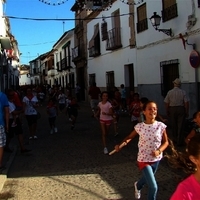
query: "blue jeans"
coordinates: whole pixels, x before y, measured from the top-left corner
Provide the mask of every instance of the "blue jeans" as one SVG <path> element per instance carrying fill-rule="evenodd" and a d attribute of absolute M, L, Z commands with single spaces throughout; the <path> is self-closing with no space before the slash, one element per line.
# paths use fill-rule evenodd
<path fill-rule="evenodd" d="M 159 162 L 159 161 L 156 162 L 151 165 L 148 165 L 142 169 L 142 177 L 137 183 L 137 189 L 140 190 L 141 190 L 144 185 L 147 184 L 148 186 L 148 194 L 147 199 L 150 200 L 156 200 L 156 196 L 158 188 L 155 178 L 155 176 L 154 176 L 158 168 Z"/>

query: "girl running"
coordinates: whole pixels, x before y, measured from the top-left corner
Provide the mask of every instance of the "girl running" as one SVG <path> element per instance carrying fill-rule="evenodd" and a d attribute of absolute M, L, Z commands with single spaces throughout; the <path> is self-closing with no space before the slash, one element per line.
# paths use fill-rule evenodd
<path fill-rule="evenodd" d="M 137 160 L 138 166 L 142 173 L 142 178 L 137 181 L 134 185 L 135 189 L 135 198 L 140 200 L 141 194 L 141 190 L 146 183 L 148 186 L 148 200 L 156 200 L 156 197 L 158 188 L 155 177 L 155 174 L 158 168 L 159 163 L 163 155 L 163 151 L 167 148 L 168 144 L 168 140 L 166 130 L 166 126 L 164 123 L 156 121 L 157 111 L 157 107 L 156 103 L 152 101 L 149 101 L 143 105 L 143 113 L 145 116 L 145 121 L 140 123 L 136 124 L 133 131 L 124 139 L 120 145 L 115 145 L 115 150 L 118 151 L 129 142 L 137 135 L 139 135 L 138 149 L 139 149 Z"/>
<path fill-rule="evenodd" d="M 104 150 L 103 148 L 104 154 L 108 154 L 108 150 L 106 144 L 106 137 L 109 131 L 109 129 L 113 119 L 113 111 L 111 103 L 108 100 L 108 92 L 105 91 L 101 93 L 101 102 L 99 102 L 98 106 L 98 110 L 94 117 L 96 117 L 100 115 L 100 122 L 102 134 L 102 140 L 104 148 Z"/>

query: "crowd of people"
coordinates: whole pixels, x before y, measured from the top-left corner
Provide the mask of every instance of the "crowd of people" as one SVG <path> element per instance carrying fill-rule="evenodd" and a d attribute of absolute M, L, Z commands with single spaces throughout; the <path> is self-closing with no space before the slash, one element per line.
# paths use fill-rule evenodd
<path fill-rule="evenodd" d="M 184 121 L 188 115 L 189 107 L 189 100 L 185 91 L 180 88 L 182 82 L 178 78 L 173 81 L 174 88 L 168 92 L 164 100 L 167 116 L 172 127 L 172 138 L 169 138 L 167 131 L 167 125 L 169 122 L 158 113 L 157 103 L 145 97 L 140 97 L 139 93 L 130 90 L 129 96 L 123 83 L 119 88 L 115 87 L 110 91 L 101 91 L 94 82 L 89 89 L 88 94 L 90 98 L 91 113 L 93 117 L 99 120 L 102 135 L 103 153 L 109 154 L 107 146 L 107 136 L 109 133 L 110 127 L 113 123 L 114 129 L 114 136 L 118 136 L 118 125 L 120 121 L 120 114 L 125 113 L 130 116 L 130 123 L 132 123 L 132 128 L 122 142 L 114 147 L 114 152 L 118 152 L 134 138 L 139 135 L 137 160 L 138 166 L 142 173 L 142 177 L 134 183 L 135 193 L 135 199 L 141 199 L 141 191 L 144 185 L 148 184 L 148 200 L 155 200 L 157 195 L 158 187 L 155 176 L 159 163 L 163 156 L 163 153 L 166 148 L 170 148 L 172 152 L 165 155 L 171 166 L 185 170 L 191 174 L 188 178 L 181 182 L 174 194 L 172 195 L 171 200 L 182 199 L 200 199 L 199 187 L 200 181 L 200 134 L 200 110 L 193 115 L 194 126 L 191 131 L 186 137 L 183 133 L 184 125 Z M 50 134 L 57 133 L 58 129 L 56 125 L 56 120 L 58 113 L 66 112 L 71 125 L 71 130 L 74 129 L 78 114 L 80 97 L 79 93 L 80 87 L 77 83 L 74 97 L 70 88 L 65 91 L 59 87 L 44 87 L 32 88 L 28 87 L 21 91 L 9 89 L 4 93 L 0 92 L 0 135 L 0 169 L 3 168 L 2 158 L 4 150 L 11 152 L 9 145 L 12 138 L 16 135 L 18 139 L 21 153 L 25 153 L 31 150 L 24 148 L 21 114 L 25 115 L 29 129 L 29 140 L 38 140 L 36 132 L 37 122 L 40 116 L 37 108 L 44 105 L 44 100 L 48 100 L 46 108 L 50 129 Z M 177 147 L 181 145 L 187 145 L 186 152 L 181 152 L 177 151 Z"/>

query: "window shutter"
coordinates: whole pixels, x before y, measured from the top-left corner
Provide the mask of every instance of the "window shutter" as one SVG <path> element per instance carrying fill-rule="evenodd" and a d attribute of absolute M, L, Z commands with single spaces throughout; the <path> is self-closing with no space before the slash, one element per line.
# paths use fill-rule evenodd
<path fill-rule="evenodd" d="M 101 25 L 101 28 L 102 40 L 103 41 L 108 39 L 107 24 L 107 22 L 103 22 Z"/>

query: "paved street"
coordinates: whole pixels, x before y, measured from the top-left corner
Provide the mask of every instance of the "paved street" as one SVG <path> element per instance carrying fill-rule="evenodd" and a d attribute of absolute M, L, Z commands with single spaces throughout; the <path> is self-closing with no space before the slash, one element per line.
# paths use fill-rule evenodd
<path fill-rule="evenodd" d="M 8 172 L 8 176 L 0 195 L 0 199 L 19 200 L 76 200 L 130 200 L 134 199 L 134 192 L 133 185 L 140 175 L 136 162 L 137 148 L 137 138 L 133 141 L 120 152 L 111 156 L 104 155 L 101 140 L 100 126 L 97 120 L 91 117 L 91 113 L 88 104 L 84 103 L 80 103 L 81 108 L 79 112 L 77 123 L 73 132 L 70 128 L 70 124 L 65 114 L 61 112 L 57 119 L 58 133 L 51 135 L 46 114 L 45 107 L 39 107 L 42 117 L 38 122 L 38 140 L 28 140 L 28 134 L 26 122 L 24 118 L 24 128 L 25 144 L 28 149 L 32 149 L 31 153 L 23 154 L 17 149 L 15 157 Z M 168 200 L 181 176 L 177 172 L 169 168 L 164 160 L 160 164 L 156 177 L 158 182 L 159 188 L 157 200 Z M 127 114 L 122 114 L 119 124 L 119 136 L 114 138 L 113 126 L 108 137 L 108 148 L 110 152 L 117 141 L 121 141 L 130 131 L 131 127 L 131 123 Z M 142 195 L 141 200 L 146 199 L 147 188 L 142 189 Z"/>

